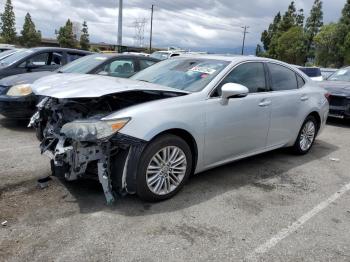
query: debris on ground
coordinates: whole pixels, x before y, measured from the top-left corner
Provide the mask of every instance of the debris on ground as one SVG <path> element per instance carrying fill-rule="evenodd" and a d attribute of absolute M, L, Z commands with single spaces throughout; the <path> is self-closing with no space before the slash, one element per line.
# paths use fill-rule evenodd
<path fill-rule="evenodd" d="M 330 158 L 331 161 L 335 162 L 339 162 L 341 160 L 338 158 Z"/>
<path fill-rule="evenodd" d="M 9 221 L 6 220 L 2 222 L 1 225 L 3 226 L 7 226 L 7 222 Z"/>

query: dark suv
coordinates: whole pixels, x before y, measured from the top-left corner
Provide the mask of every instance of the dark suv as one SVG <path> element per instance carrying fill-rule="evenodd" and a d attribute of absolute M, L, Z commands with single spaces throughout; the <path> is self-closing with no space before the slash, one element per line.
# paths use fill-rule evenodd
<path fill-rule="evenodd" d="M 47 47 L 40 47 L 34 48 L 21 50 L 6 58 L 0 61 L 0 79 L 8 76 L 26 73 L 30 72 L 49 71 L 53 71 L 66 64 L 78 58 L 82 57 L 86 55 L 91 54 L 91 52 L 84 51 L 80 50 L 63 48 Z"/>

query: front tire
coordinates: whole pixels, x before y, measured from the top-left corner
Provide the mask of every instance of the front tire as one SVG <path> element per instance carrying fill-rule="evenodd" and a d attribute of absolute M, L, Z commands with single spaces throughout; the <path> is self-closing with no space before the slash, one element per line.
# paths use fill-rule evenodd
<path fill-rule="evenodd" d="M 190 147 L 184 140 L 177 136 L 169 134 L 165 134 L 157 138 L 148 145 L 142 154 L 137 175 L 137 193 L 140 198 L 147 201 L 159 201 L 171 198 L 173 196 L 183 187 L 191 172 L 192 168 L 192 155 Z"/>
<path fill-rule="evenodd" d="M 318 130 L 318 123 L 314 116 L 309 115 L 305 120 L 303 124 L 293 147 L 292 148 L 294 153 L 299 155 L 303 155 L 308 153 L 312 147 L 316 137 Z"/>

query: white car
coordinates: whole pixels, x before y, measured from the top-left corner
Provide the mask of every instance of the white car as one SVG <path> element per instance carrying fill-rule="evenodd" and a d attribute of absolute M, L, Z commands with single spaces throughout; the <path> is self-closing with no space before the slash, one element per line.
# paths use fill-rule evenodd
<path fill-rule="evenodd" d="M 196 55 L 165 60 L 150 67 L 128 79 L 91 75 L 58 74 L 41 79 L 34 83 L 33 89 L 36 94 L 45 97 L 39 105 L 39 110 L 33 117 L 30 124 L 36 127 L 41 141 L 41 150 L 51 156 L 53 174 L 64 176 L 67 180 L 75 180 L 85 175 L 89 170 L 97 175 L 102 185 L 108 202 L 114 202 L 112 191 L 120 194 L 135 193 L 144 200 L 154 201 L 168 199 L 174 195 L 182 188 L 190 174 L 199 172 L 240 159 L 279 148 L 290 147 L 298 154 L 306 154 L 311 148 L 316 137 L 325 125 L 329 109 L 327 91 L 319 87 L 304 74 L 294 67 L 279 61 L 262 58 L 238 56 L 232 57 L 224 56 Z"/>

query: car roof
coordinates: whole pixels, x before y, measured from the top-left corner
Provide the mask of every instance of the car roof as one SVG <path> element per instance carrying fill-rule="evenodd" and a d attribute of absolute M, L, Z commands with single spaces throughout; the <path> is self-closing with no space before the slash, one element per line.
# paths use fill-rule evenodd
<path fill-rule="evenodd" d="M 230 62 L 236 62 L 234 63 L 248 61 L 275 62 L 287 65 L 292 68 L 292 66 L 281 61 L 263 57 L 249 56 L 240 55 L 226 54 L 183 54 L 183 55 L 172 58 L 171 59 L 195 58 L 204 59 L 220 60 Z"/>
<path fill-rule="evenodd" d="M 92 55 L 99 56 L 109 58 L 119 57 L 122 58 L 138 58 L 144 60 L 149 60 L 157 62 L 161 60 L 152 57 L 148 57 L 143 55 L 134 54 L 130 54 L 114 53 L 95 53 Z"/>
<path fill-rule="evenodd" d="M 249 62 L 253 61 L 260 62 L 270 62 L 279 64 L 291 69 L 296 72 L 297 71 L 299 75 L 303 76 L 304 80 L 305 80 L 309 81 L 309 77 L 303 72 L 298 69 L 297 67 L 287 63 L 281 61 L 263 57 L 249 56 L 226 54 L 222 55 L 223 54 L 183 54 L 185 55 L 177 56 L 169 59 L 182 59 L 189 58 L 208 59 L 225 61 L 236 64 L 249 61 Z"/>
<path fill-rule="evenodd" d="M 72 51 L 80 53 L 84 53 L 88 54 L 88 53 L 92 54 L 94 53 L 89 51 L 77 49 L 71 48 L 52 47 L 36 47 L 28 49 L 31 50 L 35 52 L 38 51 L 45 51 L 54 50 L 69 51 L 71 52 Z"/>

